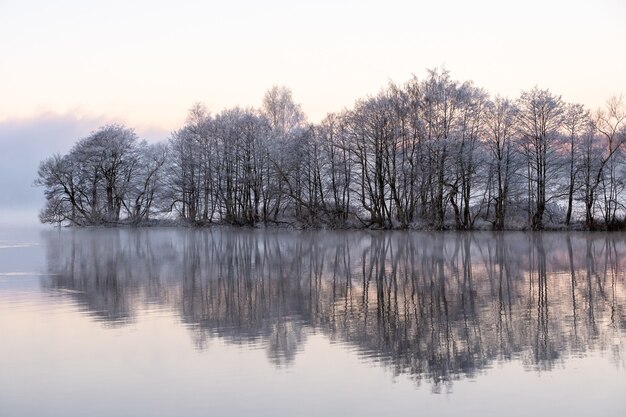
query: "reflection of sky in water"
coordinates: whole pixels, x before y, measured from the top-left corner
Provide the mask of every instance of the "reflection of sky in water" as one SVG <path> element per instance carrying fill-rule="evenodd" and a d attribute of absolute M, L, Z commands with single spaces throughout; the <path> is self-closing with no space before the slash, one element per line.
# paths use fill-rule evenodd
<path fill-rule="evenodd" d="M 0 363 L 0 415 L 107 415 L 379 415 L 383 413 L 439 415 L 522 415 L 551 413 L 621 415 L 625 412 L 626 367 L 623 358 L 626 288 L 622 259 L 626 253 L 626 235 L 545 234 L 541 237 L 518 233 L 495 239 L 492 234 L 327 233 L 256 232 L 225 229 L 205 230 L 142 230 L 52 231 L 41 234 L 41 245 L 0 250 L 0 260 L 12 259 L 11 268 L 0 266 Z"/>

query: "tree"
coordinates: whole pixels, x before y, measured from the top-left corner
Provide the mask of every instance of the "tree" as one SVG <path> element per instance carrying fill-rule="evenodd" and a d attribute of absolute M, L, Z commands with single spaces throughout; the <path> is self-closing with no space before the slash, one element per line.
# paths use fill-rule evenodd
<path fill-rule="evenodd" d="M 460 91 L 458 82 L 452 80 L 448 70 L 428 70 L 428 77 L 422 84 L 421 90 L 423 94 L 421 108 L 422 115 L 425 125 L 425 140 L 429 158 L 430 196 L 434 217 L 434 224 L 437 229 L 443 229 L 445 217 L 446 201 L 448 195 L 446 184 L 450 184 L 449 175 L 450 171 L 450 151 L 453 129 L 458 117 L 458 110 L 460 102 Z"/>
<path fill-rule="evenodd" d="M 131 194 L 132 183 L 140 169 L 139 163 L 144 143 L 140 143 L 134 131 L 123 126 L 114 124 L 105 126 L 78 142 L 66 156 L 55 155 L 41 163 L 36 184 L 44 187 L 47 204 L 40 217 L 45 222 L 60 222 L 67 221 L 73 224 L 83 225 L 119 222 L 123 207 L 129 214 L 131 210 L 126 202 Z"/>
<path fill-rule="evenodd" d="M 68 156 L 62 156 L 57 154 L 46 159 L 40 163 L 37 178 L 34 184 L 45 188 L 44 193 L 46 200 L 46 204 L 40 213 L 39 218 L 42 223 L 59 223 L 68 222 L 75 225 L 80 225 L 84 224 L 89 215 L 85 206 L 84 207 L 81 191 L 78 186 L 77 170 L 73 160 Z"/>
<path fill-rule="evenodd" d="M 515 171 L 514 150 L 514 137 L 516 129 L 517 112 L 517 108 L 514 103 L 507 99 L 496 97 L 494 101 L 489 104 L 487 119 L 487 127 L 486 142 L 491 154 L 492 160 L 492 172 L 494 173 L 495 193 L 495 211 L 494 230 L 504 230 L 511 183 L 511 178 Z"/>
<path fill-rule="evenodd" d="M 265 168 L 265 187 L 267 191 L 264 195 L 264 217 L 266 221 L 278 222 L 279 214 L 284 213 L 288 207 L 287 203 L 293 203 L 293 197 L 299 193 L 298 179 L 295 172 L 299 167 L 299 161 L 295 158 L 298 154 L 297 139 L 306 134 L 305 117 L 300 105 L 294 102 L 291 91 L 285 87 L 273 86 L 264 96 L 260 114 L 269 121 L 271 141 L 271 146 L 267 147 L 266 159 L 270 162 Z M 291 205 L 292 212 L 299 209 L 299 204 Z M 289 200 L 288 194 L 293 195 Z"/>
<path fill-rule="evenodd" d="M 325 163 L 322 168 L 321 179 L 323 181 L 322 188 L 326 195 L 326 200 L 331 207 L 326 206 L 326 214 L 331 225 L 345 225 L 351 212 L 351 191 L 353 175 L 353 164 L 350 153 L 350 142 L 346 133 L 346 123 L 344 115 L 328 114 L 315 129 L 315 134 L 320 145 L 322 154 L 322 158 Z"/>
<path fill-rule="evenodd" d="M 517 103 L 519 109 L 517 123 L 527 161 L 528 187 L 528 203 L 530 222 L 533 230 L 542 230 L 544 226 L 544 216 L 547 200 L 547 190 L 551 184 L 548 184 L 558 167 L 555 163 L 555 148 L 559 137 L 558 132 L 562 125 L 563 103 L 560 96 L 555 96 L 548 90 L 543 90 L 535 87 L 529 91 L 523 91 Z"/>
<path fill-rule="evenodd" d="M 286 138 L 298 133 L 297 131 L 302 127 L 305 122 L 305 116 L 300 105 L 294 102 L 291 90 L 286 87 L 275 85 L 266 92 L 263 98 L 261 113 L 268 118 L 271 127 L 274 133 L 280 137 Z"/>
<path fill-rule="evenodd" d="M 567 205 L 567 210 L 564 224 L 569 225 L 571 221 L 576 179 L 578 168 L 576 163 L 577 149 L 577 144 L 581 136 L 591 123 L 589 111 L 579 104 L 567 104 L 565 107 L 563 124 L 568 142 L 569 151 L 568 162 Z"/>
<path fill-rule="evenodd" d="M 598 187 L 602 182 L 604 167 L 608 159 L 603 154 L 604 150 L 596 134 L 595 123 L 591 122 L 580 138 L 580 143 L 579 176 L 579 191 L 585 207 L 585 227 L 589 230 L 595 229 L 595 205 L 597 198 L 597 193 Z"/>
<path fill-rule="evenodd" d="M 128 219 L 135 223 L 138 223 L 149 219 L 153 210 L 155 199 L 159 204 L 163 193 L 162 187 L 163 181 L 162 176 L 167 159 L 168 149 L 165 144 L 160 143 L 152 145 L 143 144 L 140 150 L 139 157 L 138 171 L 131 180 L 130 189 L 127 201 L 124 202 L 124 206 L 128 214 Z"/>
<path fill-rule="evenodd" d="M 455 215 L 457 229 L 468 229 L 472 228 L 475 216 L 482 209 L 483 201 L 479 201 L 479 207 L 472 216 L 472 206 L 475 202 L 474 192 L 479 171 L 482 165 L 480 162 L 482 158 L 480 150 L 481 144 L 486 132 L 485 119 L 486 121 L 487 94 L 482 90 L 475 87 L 470 83 L 465 83 L 460 87 L 459 104 L 459 119 L 453 137 L 453 142 L 457 151 L 452 155 L 453 164 L 456 168 L 456 177 L 451 187 L 451 195 L 450 199 Z M 457 203 L 458 190 L 460 186 L 461 197 Z"/>
<path fill-rule="evenodd" d="M 105 126 L 79 142 L 70 153 L 75 160 L 79 161 L 84 168 L 82 174 L 91 180 L 91 199 L 93 222 L 112 222 L 119 221 L 122 205 L 128 191 L 131 179 L 138 166 L 138 139 L 133 130 L 118 124 Z"/>
<path fill-rule="evenodd" d="M 622 178 L 624 173 L 618 171 L 622 168 L 617 160 L 620 153 L 621 149 L 626 141 L 626 108 L 624 104 L 622 96 L 613 96 L 607 102 L 605 108 L 597 111 L 595 124 L 596 129 L 605 145 L 605 158 L 601 168 L 606 175 L 602 176 L 603 204 L 602 210 L 605 224 L 609 228 L 614 227 L 617 221 L 617 209 L 623 209 L 623 205 L 619 200 L 620 194 L 624 185 Z"/>

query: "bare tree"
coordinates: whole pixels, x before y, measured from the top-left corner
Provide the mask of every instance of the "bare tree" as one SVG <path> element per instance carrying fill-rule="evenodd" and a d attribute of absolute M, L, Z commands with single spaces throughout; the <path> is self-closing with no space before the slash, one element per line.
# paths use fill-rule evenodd
<path fill-rule="evenodd" d="M 618 200 L 625 183 L 621 178 L 623 175 L 621 164 L 617 161 L 626 138 L 626 109 L 622 96 L 613 96 L 607 102 L 605 108 L 597 111 L 595 123 L 596 128 L 605 145 L 605 153 L 606 157 L 602 167 L 604 175 L 602 176 L 603 204 L 602 209 L 605 225 L 608 227 L 614 227 L 617 220 L 617 211 L 625 206 Z"/>
<path fill-rule="evenodd" d="M 437 229 L 443 229 L 446 210 L 446 201 L 449 196 L 447 184 L 451 183 L 449 179 L 450 173 L 450 150 L 454 124 L 457 122 L 460 92 L 458 82 L 452 80 L 448 71 L 444 70 L 429 70 L 427 79 L 422 83 L 422 112 L 425 125 L 425 138 L 429 161 L 430 187 L 430 196 L 434 218 L 434 224 Z"/>
<path fill-rule="evenodd" d="M 564 224 L 569 225 L 571 221 L 574 197 L 578 167 L 576 163 L 577 151 L 577 144 L 581 136 L 588 128 L 591 121 L 589 111 L 579 104 L 567 104 L 565 108 L 563 125 L 565 130 L 569 148 L 568 163 L 567 204 L 567 210 Z"/>
<path fill-rule="evenodd" d="M 517 102 L 518 110 L 518 125 L 523 147 L 527 160 L 528 188 L 528 203 L 530 223 L 533 230 L 542 230 L 544 226 L 544 214 L 546 209 L 547 195 L 548 180 L 552 178 L 556 167 L 554 163 L 555 147 L 557 143 L 559 130 L 562 125 L 563 103 L 560 96 L 555 96 L 548 90 L 541 90 L 536 87 L 531 90 L 523 92 Z"/>
<path fill-rule="evenodd" d="M 489 107 L 488 114 L 486 141 L 492 156 L 493 166 L 492 172 L 495 174 L 495 196 L 493 197 L 495 201 L 495 212 L 494 229 L 499 230 L 504 230 L 511 183 L 511 178 L 515 171 L 514 152 L 514 136 L 516 132 L 517 109 L 514 103 L 507 99 L 496 97 Z"/>
<path fill-rule="evenodd" d="M 131 184 L 139 169 L 140 147 L 142 146 L 133 130 L 120 125 L 107 125 L 78 142 L 66 157 L 55 156 L 43 162 L 40 167 L 36 184 L 45 187 L 48 203 L 41 216 L 42 220 L 48 222 L 56 222 L 66 220 L 74 224 L 93 224 L 119 222 L 124 203 L 130 194 Z"/>

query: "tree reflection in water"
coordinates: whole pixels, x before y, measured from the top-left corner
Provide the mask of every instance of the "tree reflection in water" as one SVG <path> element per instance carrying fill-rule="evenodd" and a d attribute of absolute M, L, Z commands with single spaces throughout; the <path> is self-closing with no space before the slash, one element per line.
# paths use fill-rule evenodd
<path fill-rule="evenodd" d="M 52 292 L 71 297 L 94 318 L 113 326 L 131 322 L 138 309 L 156 306 L 174 309 L 191 331 L 196 345 L 202 349 L 210 338 L 220 337 L 232 343 L 265 346 L 270 360 L 278 366 L 289 366 L 306 341 L 308 332 L 320 332 L 335 342 L 352 346 L 364 357 L 384 364 L 397 373 L 444 384 L 464 376 L 472 377 L 500 361 L 518 360 L 531 369 L 550 370 L 566 357 L 592 351 L 610 351 L 616 363 L 622 363 L 620 348 L 626 327 L 626 282 L 623 265 L 626 260 L 626 234 L 438 233 L 390 232 L 310 232 L 262 231 L 218 228 L 210 230 L 177 229 L 68 231 L 46 233 L 49 274 L 43 285 Z"/>

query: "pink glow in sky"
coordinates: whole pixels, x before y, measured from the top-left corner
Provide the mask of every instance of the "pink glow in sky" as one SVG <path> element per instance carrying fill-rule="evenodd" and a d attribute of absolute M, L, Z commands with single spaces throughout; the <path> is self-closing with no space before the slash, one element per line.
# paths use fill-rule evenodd
<path fill-rule="evenodd" d="M 212 112 L 235 105 L 258 106 L 265 90 L 277 83 L 290 87 L 312 122 L 352 104 L 354 100 L 377 91 L 391 80 L 402 84 L 413 74 L 424 76 L 425 69 L 444 65 L 456 79 L 470 80 L 494 94 L 516 97 L 520 90 L 538 85 L 563 95 L 565 100 L 583 103 L 594 110 L 612 94 L 626 92 L 626 24 L 626 3 L 622 0 L 572 0 L 505 2 L 492 0 L 464 1 L 334 1 L 300 2 L 275 0 L 263 1 L 110 1 L 104 2 L 29 0 L 3 0 L 0 4 L 0 120 L 34 117 L 43 113 L 70 114 L 119 120 L 137 127 L 152 127 L 167 130 L 177 129 L 184 120 L 187 110 L 195 101 L 203 101 Z"/>

